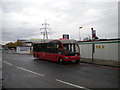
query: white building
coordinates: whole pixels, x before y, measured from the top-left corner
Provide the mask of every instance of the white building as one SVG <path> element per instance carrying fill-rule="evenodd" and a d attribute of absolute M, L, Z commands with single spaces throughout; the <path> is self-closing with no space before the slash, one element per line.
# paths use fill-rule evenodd
<path fill-rule="evenodd" d="M 32 54 L 32 43 L 37 43 L 53 40 L 51 39 L 46 40 L 42 39 L 31 39 L 27 40 L 20 40 L 25 43 L 24 44 L 23 46 L 17 46 L 16 51 L 16 53 L 21 54 Z"/>
<path fill-rule="evenodd" d="M 97 40 L 93 42 L 94 46 L 94 51 L 93 56 L 94 62 L 102 63 L 108 65 L 116 65 L 114 64 L 118 65 L 118 61 L 120 60 L 120 56 L 118 55 L 118 51 L 120 44 L 120 39 L 107 39 L 105 40 Z M 85 58 L 82 60 L 86 60 L 88 62 L 92 62 L 92 41 L 80 41 L 78 42 L 80 47 L 81 58 Z"/>

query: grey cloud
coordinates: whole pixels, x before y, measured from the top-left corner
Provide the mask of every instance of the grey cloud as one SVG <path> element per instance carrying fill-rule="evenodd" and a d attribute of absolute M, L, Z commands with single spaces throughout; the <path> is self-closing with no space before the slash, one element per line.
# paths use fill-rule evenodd
<path fill-rule="evenodd" d="M 39 30 L 38 30 L 34 28 L 28 28 L 30 29 L 22 28 L 3 28 L 3 33 L 2 31 L 3 38 L 2 36 L 3 41 L 8 41 L 6 40 L 15 41 L 16 39 L 23 38 L 28 38 L 32 36 L 40 35 L 40 34 Z"/>
<path fill-rule="evenodd" d="M 40 14 L 44 14 L 42 12 L 49 12 L 46 14 L 53 13 L 50 15 L 55 15 L 55 17 L 52 16 L 49 17 L 51 21 L 50 21 L 51 26 L 55 27 L 49 32 L 51 32 L 50 35 L 51 38 L 55 38 L 61 36 L 62 33 L 70 33 L 72 36 L 72 38 L 78 38 L 78 30 L 77 32 L 79 26 L 83 25 L 83 27 L 90 26 L 97 26 L 96 30 L 97 29 L 99 33 L 98 35 L 102 37 L 102 36 L 111 37 L 112 34 L 114 39 L 114 37 L 116 37 L 117 28 L 116 30 L 117 24 L 117 12 L 116 7 L 117 3 L 109 2 L 81 2 L 77 1 L 79 2 L 68 2 L 68 4 L 66 7 L 65 3 L 63 6 L 55 6 L 56 3 L 52 2 L 48 2 L 40 4 L 41 3 L 24 3 L 16 2 L 8 3 L 4 2 L 2 6 L 2 9 L 5 14 L 6 12 L 8 16 L 10 12 L 14 12 L 18 14 L 21 13 L 23 14 L 21 15 L 25 15 L 29 17 L 29 13 L 22 12 L 26 7 L 31 8 L 37 9 L 38 10 L 42 10 L 41 13 Z M 41 35 L 39 36 L 43 37 L 42 36 L 40 33 L 39 28 L 33 27 L 32 28 L 33 23 L 35 27 L 36 23 L 38 27 L 41 23 L 29 21 L 24 22 L 24 20 L 18 21 L 17 20 L 13 22 L 8 20 L 6 22 L 4 18 L 3 20 L 3 40 L 8 41 L 6 40 L 11 40 L 15 41 L 17 37 L 18 38 L 27 38 L 37 36 Z M 88 15 L 90 9 L 93 9 L 97 12 L 93 12 L 97 15 Z M 34 14 L 33 18 L 34 17 L 39 14 L 36 12 L 37 13 L 32 13 Z M 57 18 L 61 21 L 57 20 L 56 20 Z M 41 20 L 39 19 L 38 19 L 39 22 Z M 26 27 L 26 26 L 30 26 L 31 27 Z M 113 36 L 113 32 L 114 30 L 114 34 Z M 37 19 L 35 17 L 36 21 Z M 29 25 L 32 24 L 31 26 Z"/>
<path fill-rule="evenodd" d="M 20 12 L 24 7 L 25 6 L 24 3 L 20 2 L 2 2 L 2 9 L 4 13 L 16 12 Z"/>

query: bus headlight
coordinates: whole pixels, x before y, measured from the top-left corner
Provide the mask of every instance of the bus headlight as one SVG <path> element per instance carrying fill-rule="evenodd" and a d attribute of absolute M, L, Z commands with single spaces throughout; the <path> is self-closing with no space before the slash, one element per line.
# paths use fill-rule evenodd
<path fill-rule="evenodd" d="M 76 53 L 75 56 L 78 56 Z"/>
<path fill-rule="evenodd" d="M 65 57 L 65 59 L 70 59 L 67 57 Z"/>

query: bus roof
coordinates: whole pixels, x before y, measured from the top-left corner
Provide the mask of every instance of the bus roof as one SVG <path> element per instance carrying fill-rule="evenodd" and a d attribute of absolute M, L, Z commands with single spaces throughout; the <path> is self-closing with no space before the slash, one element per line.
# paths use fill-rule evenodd
<path fill-rule="evenodd" d="M 56 40 L 53 40 L 45 42 L 33 43 L 34 44 L 35 44 L 48 43 L 54 41 L 59 41 L 63 43 L 63 44 L 67 44 L 70 43 L 68 44 L 73 43 L 77 43 L 77 41 L 73 39 L 60 39 Z"/>

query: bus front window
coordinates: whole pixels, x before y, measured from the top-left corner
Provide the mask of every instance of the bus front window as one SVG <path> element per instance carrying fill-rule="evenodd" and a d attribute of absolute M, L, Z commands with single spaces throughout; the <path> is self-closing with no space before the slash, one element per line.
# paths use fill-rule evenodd
<path fill-rule="evenodd" d="M 79 52 L 79 48 L 77 44 L 63 44 L 65 52 L 67 56 L 73 56 L 77 54 L 78 56 Z"/>

